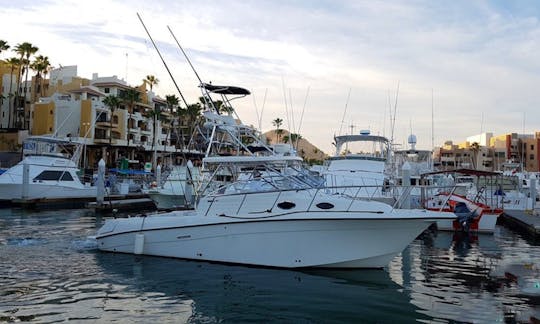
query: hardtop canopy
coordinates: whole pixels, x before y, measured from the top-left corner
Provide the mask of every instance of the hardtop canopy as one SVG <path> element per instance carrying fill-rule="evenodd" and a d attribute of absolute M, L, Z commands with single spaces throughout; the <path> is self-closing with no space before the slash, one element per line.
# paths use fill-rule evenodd
<path fill-rule="evenodd" d="M 206 83 L 202 83 L 201 86 L 208 91 L 213 93 L 225 95 L 250 95 L 250 91 L 244 88 L 233 86 L 224 86 L 214 85 Z"/>

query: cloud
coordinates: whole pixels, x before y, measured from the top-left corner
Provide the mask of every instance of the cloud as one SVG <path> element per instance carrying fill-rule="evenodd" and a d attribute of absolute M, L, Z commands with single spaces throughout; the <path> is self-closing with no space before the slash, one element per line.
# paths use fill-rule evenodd
<path fill-rule="evenodd" d="M 70 0 L 38 2 L 26 1 L 7 4 L 0 27 L 9 32 L 3 36 L 11 44 L 28 41 L 39 46 L 41 52 L 55 64 L 78 64 L 81 76 L 88 77 L 94 72 L 104 75 L 119 75 L 135 85 L 148 74 L 155 74 L 161 81 L 156 90 L 163 95 L 177 92 L 136 16 L 140 13 L 188 100 L 194 102 L 199 95 L 196 79 L 166 28 L 170 26 L 186 51 L 203 80 L 238 85 L 252 89 L 260 110 L 263 93 L 267 93 L 263 123 L 264 130 L 272 128 L 271 119 L 286 117 L 285 100 L 291 105 L 298 125 L 307 89 L 310 88 L 302 129 L 303 136 L 330 153 L 332 136 L 340 130 L 349 88 L 351 92 L 344 125 L 356 124 L 356 129 L 371 128 L 372 132 L 389 134 L 390 97 L 394 97 L 398 81 L 400 86 L 394 135 L 404 142 L 412 127 L 419 139 L 419 147 L 431 148 L 431 125 L 432 89 L 436 145 L 447 139 L 459 141 L 482 130 L 497 133 L 531 131 L 540 123 L 540 115 L 535 113 L 539 104 L 536 87 L 540 80 L 540 66 L 537 57 L 540 47 L 539 5 L 535 2 L 454 1 L 450 2 L 416 1 L 228 1 L 224 2 L 210 1 L 103 1 L 83 2 Z M 248 123 L 257 124 L 252 97 L 236 102 L 241 116 Z M 523 128 L 523 114 L 527 119 Z"/>

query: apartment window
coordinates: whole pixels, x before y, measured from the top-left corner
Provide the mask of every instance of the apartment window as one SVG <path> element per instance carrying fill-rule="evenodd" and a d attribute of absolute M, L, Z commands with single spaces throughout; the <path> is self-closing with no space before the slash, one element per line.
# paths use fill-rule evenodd
<path fill-rule="evenodd" d="M 104 88 L 104 93 L 108 93 L 106 94 L 110 93 L 110 88 Z"/>
<path fill-rule="evenodd" d="M 530 154 L 530 160 L 534 160 L 534 154 Z"/>
<path fill-rule="evenodd" d="M 534 146 L 532 143 L 530 146 L 530 150 L 533 151 L 534 150 Z"/>

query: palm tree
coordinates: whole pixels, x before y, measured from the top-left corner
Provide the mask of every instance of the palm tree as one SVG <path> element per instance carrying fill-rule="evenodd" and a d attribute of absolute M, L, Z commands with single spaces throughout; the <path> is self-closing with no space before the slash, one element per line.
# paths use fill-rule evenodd
<path fill-rule="evenodd" d="M 32 69 L 36 71 L 36 92 L 35 90 L 33 101 L 35 101 L 39 89 L 39 95 L 42 96 L 43 90 L 43 81 L 42 74 L 45 75 L 51 66 L 49 60 L 47 56 L 40 55 L 35 58 L 35 59 L 30 66 Z"/>
<path fill-rule="evenodd" d="M 173 116 L 172 126 L 172 130 L 174 130 L 177 135 L 178 135 L 178 132 L 176 131 L 176 127 L 179 123 L 180 111 L 180 107 L 178 107 L 179 102 L 179 98 L 174 95 L 166 95 L 165 97 L 168 110 Z M 166 142 L 170 139 L 168 137 L 171 132 L 171 129 L 167 134 Z M 177 137 L 176 139 L 178 143 L 178 136 Z"/>
<path fill-rule="evenodd" d="M 178 106 L 179 102 L 179 98 L 174 95 L 166 95 L 165 97 L 168 109 L 169 108 L 169 113 L 173 113 L 173 109 Z"/>
<path fill-rule="evenodd" d="M 280 118 L 277 118 L 273 120 L 272 123 L 276 128 L 276 142 L 279 142 L 281 138 L 281 135 L 283 132 L 282 128 L 281 130 L 280 128 L 283 122 L 284 121 Z"/>
<path fill-rule="evenodd" d="M 193 134 L 193 132 L 195 129 L 196 123 L 201 113 L 202 109 L 202 107 L 200 103 L 194 103 L 196 104 L 191 104 L 187 106 L 184 113 L 183 113 L 187 121 L 189 134 Z"/>
<path fill-rule="evenodd" d="M 225 113 L 229 114 L 233 112 L 234 112 L 234 110 L 232 106 L 225 105 L 222 100 L 212 100 L 211 98 L 199 97 L 199 104 L 203 107 L 209 106 L 215 108 L 218 114 Z"/>
<path fill-rule="evenodd" d="M 121 101 L 118 97 L 117 97 L 113 95 L 109 95 L 103 99 L 103 104 L 105 104 L 110 109 L 111 113 L 109 120 L 110 125 L 111 133 L 109 137 L 109 145 L 113 144 L 112 143 L 112 141 L 113 115 L 115 110 L 120 107 Z"/>
<path fill-rule="evenodd" d="M 20 60 L 18 58 L 14 57 L 9 59 L 5 61 L 10 65 L 10 80 L 8 96 L 9 96 L 9 101 L 8 122 L 8 128 L 11 127 L 11 118 L 13 110 L 13 102 L 12 98 L 14 95 L 12 92 L 12 88 L 13 82 L 12 77 L 13 79 L 13 73 L 16 67 L 17 68 L 18 68 L 20 64 Z"/>
<path fill-rule="evenodd" d="M 120 100 L 121 98 L 122 102 L 128 106 L 128 113 L 129 117 L 128 122 L 127 146 L 129 147 L 130 141 L 129 130 L 130 126 L 129 123 L 131 122 L 133 110 L 136 103 L 140 101 L 140 92 L 133 88 L 131 88 L 121 93 Z"/>
<path fill-rule="evenodd" d="M 152 75 L 147 75 L 145 79 L 143 79 L 143 83 L 144 82 L 148 83 L 150 87 L 150 91 L 152 92 L 153 88 L 153 86 L 158 84 L 159 83 L 159 79 Z"/>
<path fill-rule="evenodd" d="M 29 66 L 30 64 L 30 56 L 36 53 L 40 49 L 27 42 L 19 44 L 15 47 L 15 52 L 19 54 L 22 65 L 19 69 L 21 73 L 21 67 L 23 68 L 22 70 L 23 74 L 25 71 L 25 84 L 27 83 Z M 25 124 L 26 120 L 26 115 L 24 112 L 26 96 L 27 91 L 27 87 L 25 85 L 24 90 L 23 101 L 22 105 L 23 111 L 23 127 Z M 17 96 L 19 102 L 20 96 L 19 90 L 20 84 L 20 78 L 17 85 Z M 20 101 L 18 104 L 20 105 Z"/>
<path fill-rule="evenodd" d="M 6 41 L 2 40 L 0 40 L 0 54 L 3 51 L 7 51 L 10 47 Z"/>

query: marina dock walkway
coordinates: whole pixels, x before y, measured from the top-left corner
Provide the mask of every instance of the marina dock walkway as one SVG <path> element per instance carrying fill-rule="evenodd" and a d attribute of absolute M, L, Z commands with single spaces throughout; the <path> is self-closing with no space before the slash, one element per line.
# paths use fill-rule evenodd
<path fill-rule="evenodd" d="M 502 216 L 502 220 L 505 224 L 514 229 L 525 233 L 530 236 L 536 240 L 540 240 L 540 212 L 537 208 L 536 210 L 530 210 L 526 211 L 520 210 L 505 210 Z"/>

